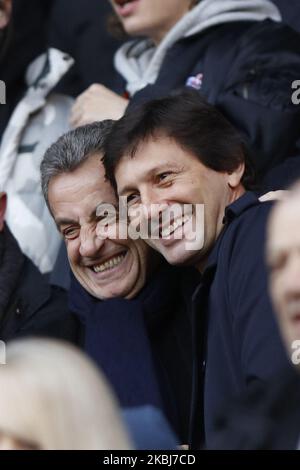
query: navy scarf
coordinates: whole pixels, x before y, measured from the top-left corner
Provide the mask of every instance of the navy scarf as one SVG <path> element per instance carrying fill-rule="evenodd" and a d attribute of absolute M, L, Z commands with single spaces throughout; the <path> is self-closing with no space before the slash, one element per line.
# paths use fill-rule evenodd
<path fill-rule="evenodd" d="M 162 409 L 162 401 L 149 338 L 149 334 L 158 328 L 168 310 L 170 299 L 174 294 L 174 287 L 177 273 L 176 269 L 163 263 L 153 277 L 135 299 L 129 300 L 118 298 L 101 301 L 93 297 L 85 291 L 72 275 L 70 297 L 70 307 L 85 328 L 84 348 L 87 353 L 98 365 L 103 370 L 114 389 L 123 407 L 141 406 L 147 403 Z"/>

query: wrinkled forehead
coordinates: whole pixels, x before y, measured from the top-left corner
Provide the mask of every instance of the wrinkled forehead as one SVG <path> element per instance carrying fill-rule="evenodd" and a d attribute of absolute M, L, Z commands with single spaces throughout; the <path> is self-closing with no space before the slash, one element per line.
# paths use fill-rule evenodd
<path fill-rule="evenodd" d="M 67 216 L 66 212 L 75 215 L 79 212 L 82 217 L 84 215 L 89 216 L 92 211 L 100 204 L 105 203 L 115 205 L 118 201 L 114 190 L 110 183 L 106 180 L 103 164 L 96 158 L 92 157 L 74 171 L 69 173 L 62 173 L 51 179 L 49 186 L 49 203 L 55 218 L 58 213 L 64 212 L 63 216 Z"/>
<path fill-rule="evenodd" d="M 202 165 L 198 158 L 189 151 L 181 146 L 176 140 L 167 136 L 158 134 L 142 141 L 138 143 L 135 148 L 125 152 L 117 164 L 115 170 L 115 177 L 118 182 L 125 179 L 125 176 L 134 179 L 138 182 L 140 178 L 146 175 L 151 174 L 162 167 L 177 168 L 182 168 L 183 166 L 197 163 L 198 166 L 202 168 Z"/>

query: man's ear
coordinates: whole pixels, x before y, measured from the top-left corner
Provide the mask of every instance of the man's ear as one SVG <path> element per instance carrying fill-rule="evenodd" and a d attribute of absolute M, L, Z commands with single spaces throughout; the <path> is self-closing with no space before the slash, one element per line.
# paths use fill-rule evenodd
<path fill-rule="evenodd" d="M 12 0 L 2 0 L 0 3 L 0 29 L 4 29 L 8 24 L 10 20 L 12 9 Z"/>
<path fill-rule="evenodd" d="M 244 162 L 242 163 L 240 163 L 238 167 L 235 170 L 228 174 L 228 184 L 230 188 L 235 189 L 241 184 L 241 180 L 244 174 L 245 170 L 245 166 Z"/>
<path fill-rule="evenodd" d="M 6 193 L 2 192 L 0 192 L 0 232 L 3 230 L 4 226 L 4 220 L 6 211 L 7 203 L 7 197 Z"/>

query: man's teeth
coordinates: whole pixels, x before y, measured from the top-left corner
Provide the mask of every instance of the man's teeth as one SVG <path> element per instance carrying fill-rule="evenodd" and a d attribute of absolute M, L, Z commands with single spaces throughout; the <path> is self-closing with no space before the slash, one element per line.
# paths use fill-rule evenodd
<path fill-rule="evenodd" d="M 111 269 L 117 266 L 124 260 L 125 256 L 125 254 L 123 254 L 110 259 L 110 260 L 102 264 L 95 266 L 93 266 L 93 270 L 97 273 L 106 271 Z"/>
<path fill-rule="evenodd" d="M 182 226 L 190 219 L 190 215 L 187 215 L 183 217 L 179 219 L 178 219 L 172 224 L 168 227 L 162 230 L 162 237 L 165 238 L 169 236 L 174 232 L 181 226 Z"/>

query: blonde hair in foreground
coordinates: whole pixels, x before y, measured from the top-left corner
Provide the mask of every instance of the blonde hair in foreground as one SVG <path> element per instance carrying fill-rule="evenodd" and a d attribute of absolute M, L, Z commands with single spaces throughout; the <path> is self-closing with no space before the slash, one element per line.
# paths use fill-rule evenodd
<path fill-rule="evenodd" d="M 61 342 L 46 340 L 29 340 L 13 341 L 7 346 L 6 365 L 0 366 L 0 432 L 12 436 L 23 441 L 33 443 L 38 449 L 47 450 L 77 450 L 130 449 L 132 446 L 120 418 L 118 406 L 104 378 L 90 360 L 74 347 Z"/>

